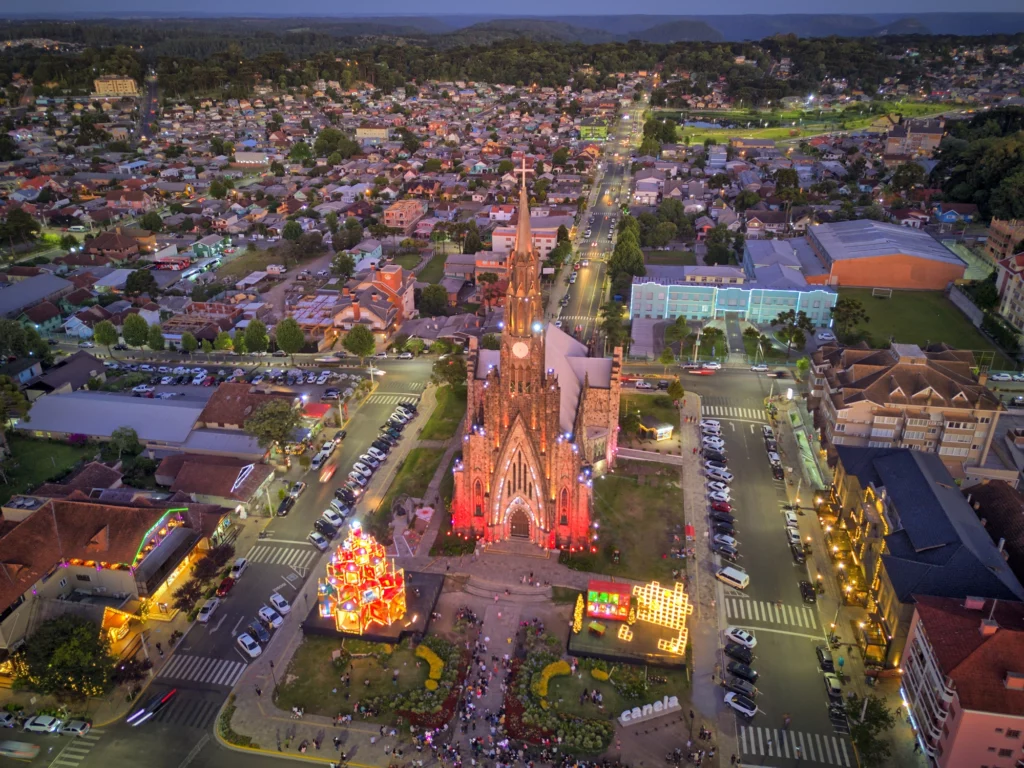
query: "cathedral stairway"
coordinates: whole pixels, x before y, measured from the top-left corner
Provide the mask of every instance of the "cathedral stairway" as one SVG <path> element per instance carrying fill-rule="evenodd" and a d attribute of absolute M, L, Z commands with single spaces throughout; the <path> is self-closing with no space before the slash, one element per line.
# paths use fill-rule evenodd
<path fill-rule="evenodd" d="M 519 603 L 549 603 L 552 598 L 552 591 L 550 587 L 537 586 L 533 587 L 522 583 L 508 584 L 504 582 L 486 580 L 476 576 L 472 576 L 463 588 L 465 592 L 474 596 L 492 598 L 498 594 L 501 600 Z"/>

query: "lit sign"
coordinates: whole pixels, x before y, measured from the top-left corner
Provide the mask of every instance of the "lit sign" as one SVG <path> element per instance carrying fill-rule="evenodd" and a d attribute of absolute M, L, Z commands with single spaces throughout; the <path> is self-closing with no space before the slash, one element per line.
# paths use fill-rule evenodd
<path fill-rule="evenodd" d="M 595 580 L 588 583 L 587 596 L 587 615 L 591 618 L 621 621 L 626 621 L 629 614 L 631 589 L 629 585 Z"/>
<path fill-rule="evenodd" d="M 677 696 L 664 696 L 662 700 L 623 711 L 619 717 L 620 724 L 624 725 L 641 722 L 678 710 L 680 707 Z"/>

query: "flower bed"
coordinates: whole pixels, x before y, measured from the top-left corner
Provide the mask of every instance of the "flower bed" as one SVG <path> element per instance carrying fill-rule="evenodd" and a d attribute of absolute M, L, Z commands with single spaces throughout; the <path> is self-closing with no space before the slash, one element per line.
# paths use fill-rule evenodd
<path fill-rule="evenodd" d="M 534 694 L 542 700 L 546 698 L 548 693 L 548 686 L 552 677 L 569 675 L 571 672 L 569 665 L 565 660 L 559 659 L 559 660 L 548 664 L 536 678 L 531 681 L 531 689 Z"/>
<path fill-rule="evenodd" d="M 561 665 L 565 665 L 565 675 L 569 672 L 568 664 L 553 653 L 534 647 L 524 660 L 515 662 L 512 671 L 512 683 L 508 687 L 505 698 L 506 730 L 512 738 L 540 744 L 544 739 L 559 739 L 561 748 L 571 751 L 597 753 L 605 750 L 610 743 L 614 732 L 613 724 L 608 721 L 573 716 L 558 712 L 546 707 L 546 699 L 537 693 L 543 680 L 545 693 L 552 674 L 547 674 L 549 670 L 561 669 Z"/>
<path fill-rule="evenodd" d="M 469 665 L 469 653 L 462 648 L 436 636 L 428 636 L 422 640 L 415 653 L 417 657 L 425 659 L 431 667 L 430 676 L 423 687 L 408 692 L 394 702 L 394 709 L 412 724 L 426 728 L 437 728 L 448 722 L 453 716 Z M 438 674 L 434 678 L 435 668 Z"/>

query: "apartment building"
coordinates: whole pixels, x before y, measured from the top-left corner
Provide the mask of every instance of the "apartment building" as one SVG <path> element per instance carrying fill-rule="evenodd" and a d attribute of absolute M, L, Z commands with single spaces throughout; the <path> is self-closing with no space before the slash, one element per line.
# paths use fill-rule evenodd
<path fill-rule="evenodd" d="M 1017 251 L 1024 249 L 1018 247 L 1024 240 L 1024 220 L 1002 220 L 993 218 L 989 224 L 987 238 L 985 244 L 985 251 L 995 262 L 1011 256 Z"/>
<path fill-rule="evenodd" d="M 427 206 L 426 201 L 405 199 L 394 202 L 384 211 L 384 223 L 388 228 L 400 230 L 407 236 L 411 234 L 419 220 L 426 214 Z"/>
<path fill-rule="evenodd" d="M 94 79 L 94 97 L 107 98 L 113 97 L 118 98 L 126 96 L 133 97 L 139 95 L 138 86 L 136 82 L 133 78 L 122 76 L 105 76 Z"/>
<path fill-rule="evenodd" d="M 901 693 L 907 705 L 921 750 L 937 768 L 957 768 L 961 766 L 985 766 L 989 768 L 1019 768 L 1024 759 L 1024 604 L 1013 601 L 996 601 L 973 597 L 958 599 L 918 596 L 902 664 L 903 674 Z"/>
<path fill-rule="evenodd" d="M 1015 329 L 1024 332 L 1024 252 L 1016 254 L 1011 254 L 999 260 L 997 266 L 997 278 L 996 285 L 999 296 L 999 314 Z"/>
<path fill-rule="evenodd" d="M 966 464 L 977 464 L 993 438 L 1000 413 L 1004 409 L 998 398 L 974 375 L 975 359 L 970 351 L 953 349 L 944 344 L 933 345 L 924 350 L 913 344 L 893 344 L 889 350 L 872 350 L 864 344 L 849 348 L 830 343 L 818 349 L 812 356 L 811 406 L 826 449 L 834 451 L 835 446 L 901 447 L 938 454 L 952 472 Z"/>
<path fill-rule="evenodd" d="M 886 137 L 885 154 L 890 155 L 907 155 L 924 154 L 931 155 L 938 147 L 944 134 L 944 121 L 940 118 L 934 119 L 908 120 L 892 128 Z"/>

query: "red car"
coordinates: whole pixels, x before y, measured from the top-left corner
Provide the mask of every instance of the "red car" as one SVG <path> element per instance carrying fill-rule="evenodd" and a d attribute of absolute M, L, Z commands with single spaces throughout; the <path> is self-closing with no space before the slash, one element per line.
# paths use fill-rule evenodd
<path fill-rule="evenodd" d="M 690 369 L 686 372 L 693 375 L 708 376 L 713 375 L 717 372 L 712 369 L 700 368 L 698 369 Z"/>
<path fill-rule="evenodd" d="M 216 595 L 219 597 L 225 597 L 232 589 L 236 580 L 229 576 L 224 578 L 217 588 Z"/>
<path fill-rule="evenodd" d="M 711 509 L 715 511 L 726 513 L 731 513 L 733 509 L 730 504 L 724 502 L 716 501 L 711 503 Z"/>
<path fill-rule="evenodd" d="M 327 483 L 333 476 L 337 469 L 337 464 L 329 464 L 322 469 L 319 479 L 321 483 Z"/>

